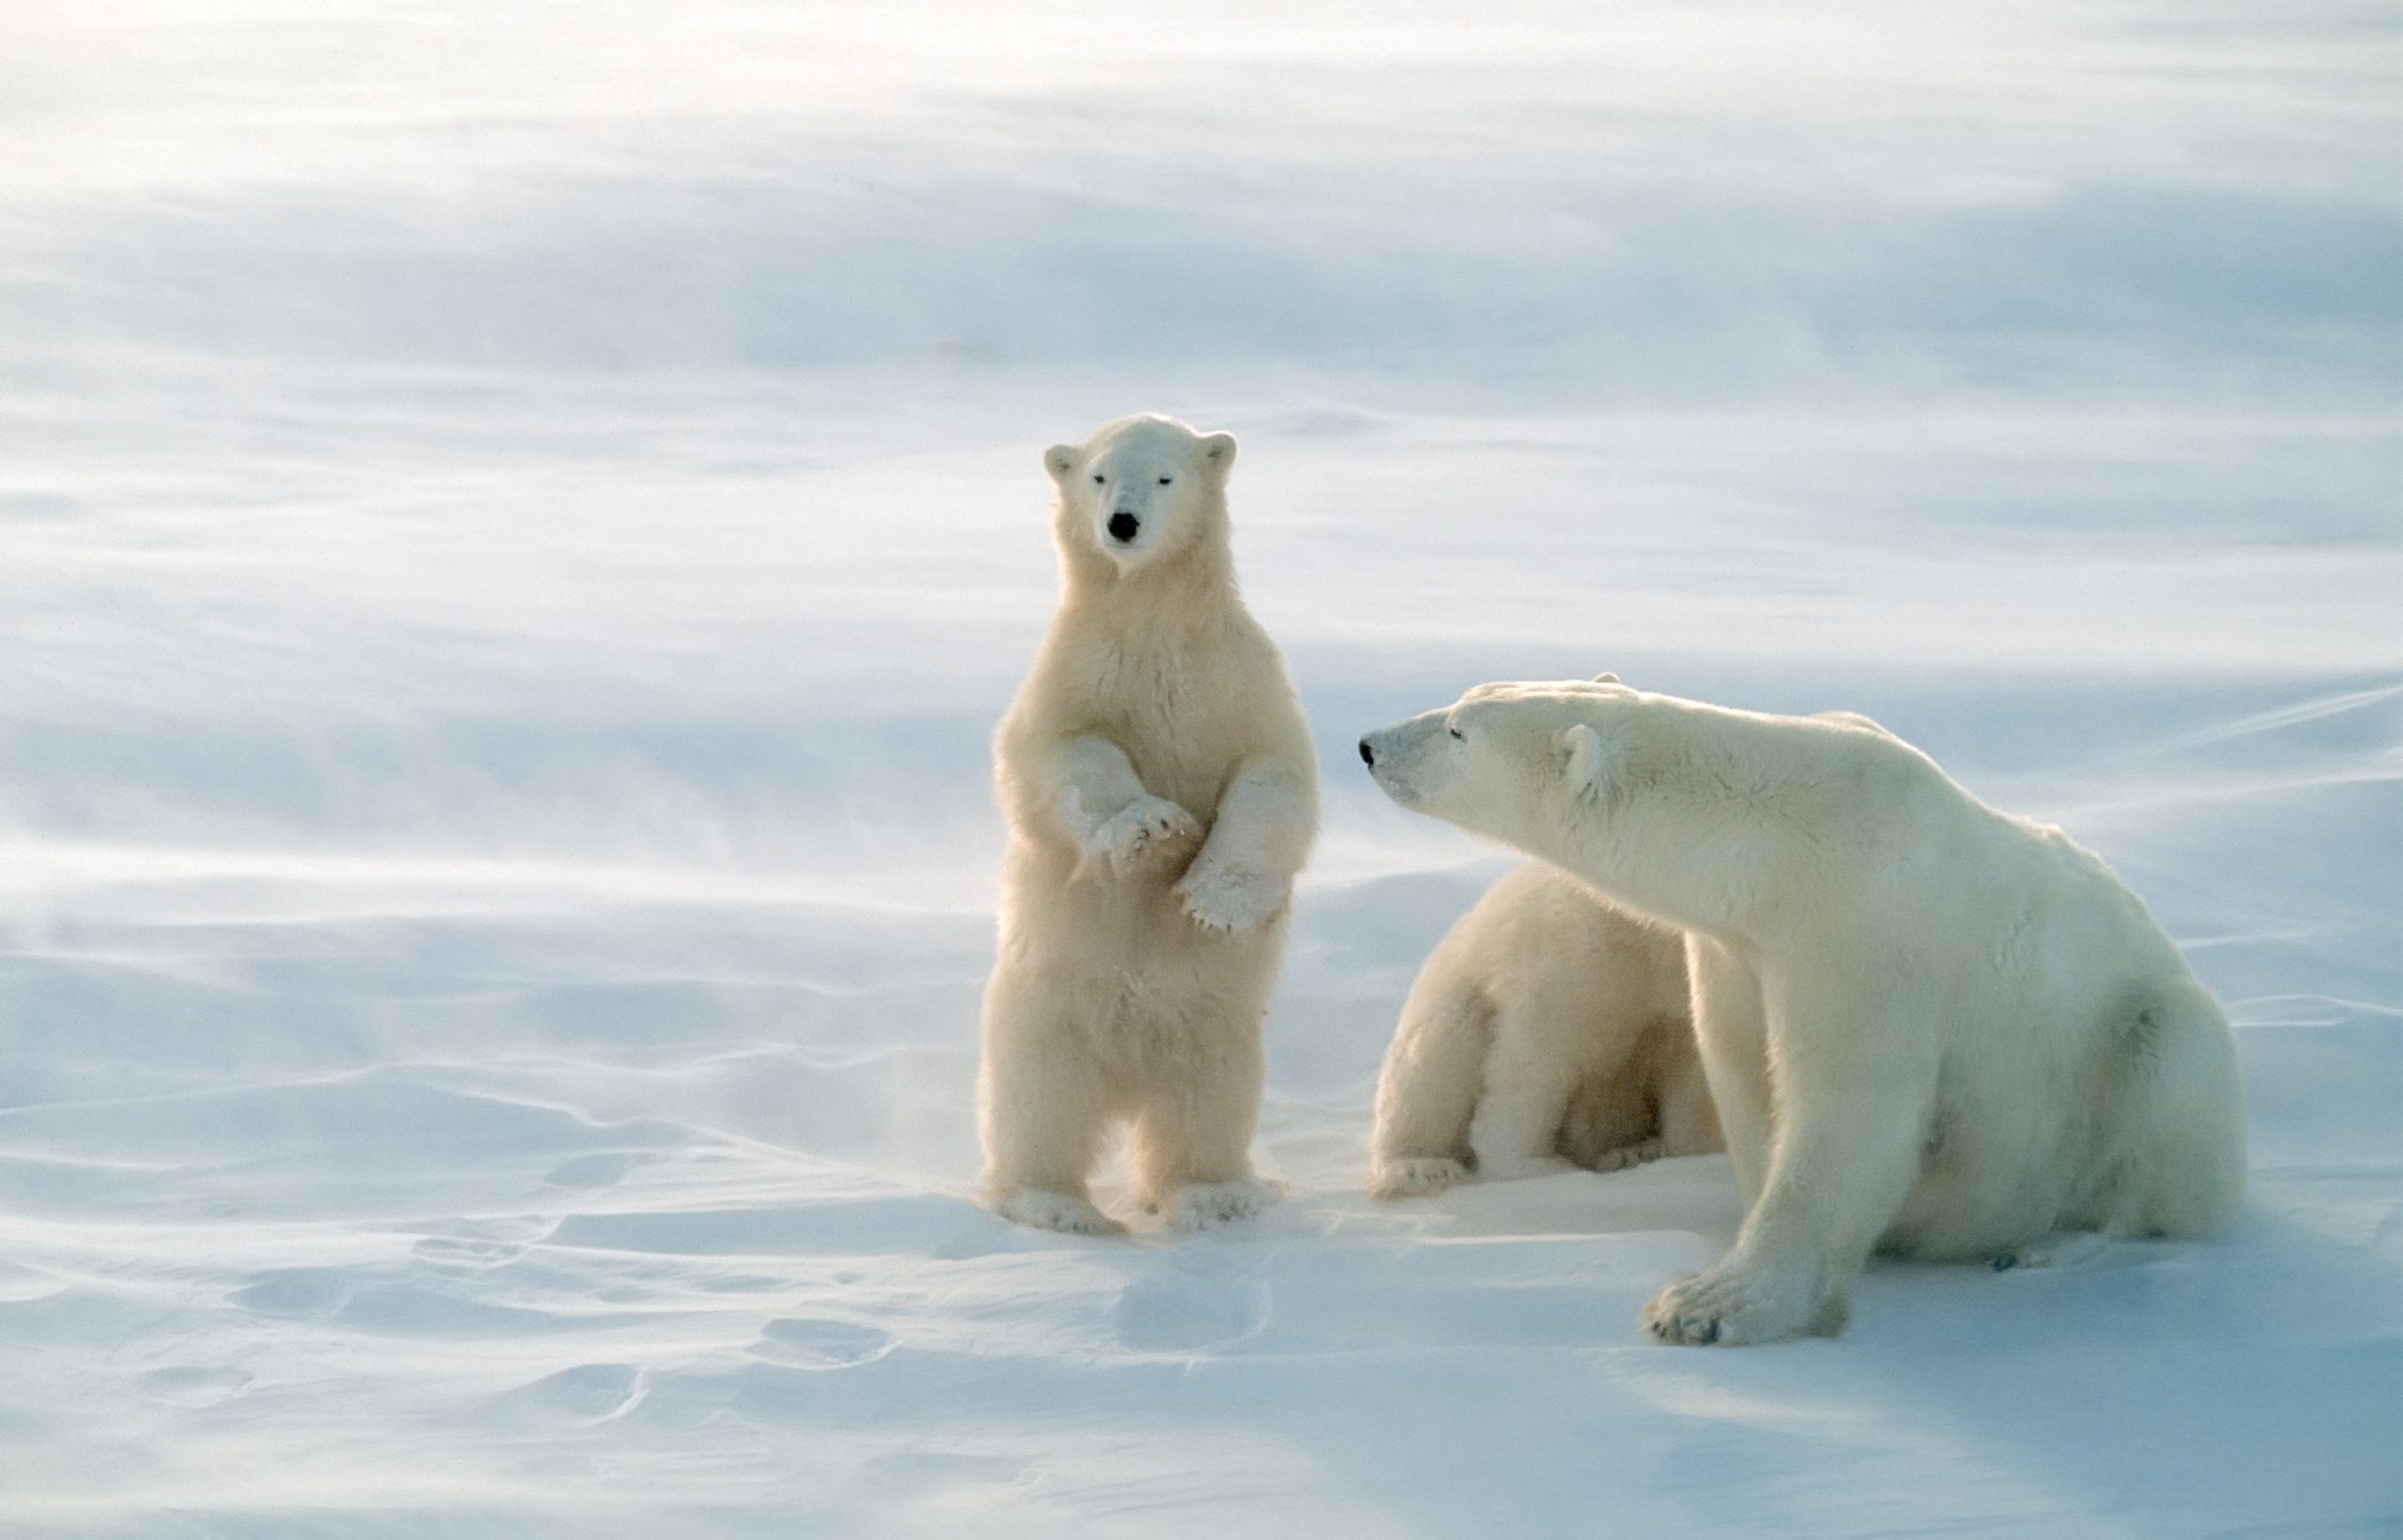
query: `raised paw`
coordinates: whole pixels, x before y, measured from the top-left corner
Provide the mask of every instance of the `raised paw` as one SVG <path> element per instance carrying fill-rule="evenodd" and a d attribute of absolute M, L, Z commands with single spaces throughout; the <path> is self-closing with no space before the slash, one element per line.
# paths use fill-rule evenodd
<path fill-rule="evenodd" d="M 1285 901 L 1285 886 L 1255 874 L 1199 862 L 1175 888 L 1186 914 L 1196 925 L 1221 934 L 1239 935 L 1258 929 L 1273 919 Z"/>
<path fill-rule="evenodd" d="M 1125 1227 L 1098 1210 L 1087 1198 L 1054 1191 L 1029 1189 L 1010 1194 L 995 1201 L 993 1210 L 1003 1217 L 1018 1224 L 1077 1235 L 1099 1237 L 1125 1234 Z"/>
<path fill-rule="evenodd" d="M 1465 1180 L 1469 1172 L 1462 1161 L 1449 1157 L 1404 1157 L 1385 1161 L 1372 1171 L 1369 1191 L 1371 1197 L 1383 1199 L 1435 1195 Z"/>
<path fill-rule="evenodd" d="M 1112 875 L 1123 877 L 1164 858 L 1187 850 L 1201 838 L 1202 827 L 1193 815 L 1172 800 L 1142 795 L 1102 824 L 1087 843 L 1083 852 L 1090 862 L 1107 868 Z"/>
<path fill-rule="evenodd" d="M 1277 1188 L 1256 1177 L 1217 1182 L 1197 1183 L 1179 1188 L 1170 1194 L 1160 1209 L 1166 1227 L 1187 1234 L 1251 1217 L 1277 1201 Z"/>
<path fill-rule="evenodd" d="M 1643 1323 L 1655 1338 L 1669 1344 L 1734 1346 L 1783 1341 L 1808 1334 L 1833 1336 L 1841 1332 L 1847 1313 L 1842 1295 L 1812 1285 L 1808 1270 L 1722 1264 L 1679 1279 L 1657 1295 L 1644 1309 Z"/>

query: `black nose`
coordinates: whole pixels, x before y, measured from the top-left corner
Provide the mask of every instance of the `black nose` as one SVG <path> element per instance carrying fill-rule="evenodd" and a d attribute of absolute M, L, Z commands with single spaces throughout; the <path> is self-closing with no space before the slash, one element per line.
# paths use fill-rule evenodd
<path fill-rule="evenodd" d="M 1107 528 L 1112 538 L 1122 543 L 1131 541 L 1140 529 L 1140 521 L 1130 513 L 1122 511 L 1114 512 L 1108 522 Z"/>
<path fill-rule="evenodd" d="M 1360 757 L 1364 765 L 1373 767 L 1374 759 L 1372 748 L 1367 739 L 1363 738 L 1359 742 L 1358 747 Z"/>

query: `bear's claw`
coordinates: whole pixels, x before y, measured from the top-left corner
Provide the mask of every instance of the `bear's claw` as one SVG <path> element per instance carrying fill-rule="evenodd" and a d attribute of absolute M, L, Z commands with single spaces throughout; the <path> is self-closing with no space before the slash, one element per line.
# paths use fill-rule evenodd
<path fill-rule="evenodd" d="M 1402 1157 L 1385 1161 L 1374 1170 L 1370 1188 L 1370 1197 L 1385 1199 L 1434 1195 L 1466 1180 L 1469 1171 L 1462 1162 L 1453 1157 Z"/>
<path fill-rule="evenodd" d="M 1804 1335 L 1837 1335 L 1848 1314 L 1842 1295 L 1813 1287 L 1806 1269 L 1768 1267 L 1730 1267 L 1723 1264 L 1701 1273 L 1685 1275 L 1657 1295 L 1644 1309 L 1643 1323 L 1655 1338 L 1673 1345 L 1738 1345 L 1784 1341 Z"/>
<path fill-rule="evenodd" d="M 1257 1177 L 1184 1186 L 1169 1195 L 1161 1210 L 1168 1229 L 1189 1233 L 1252 1217 L 1278 1200 L 1278 1188 Z"/>
<path fill-rule="evenodd" d="M 1606 1173 L 1632 1168 L 1661 1159 L 1664 1153 L 1664 1141 L 1656 1137 L 1605 1151 L 1598 1159 L 1592 1169 L 1598 1172 Z"/>
<path fill-rule="evenodd" d="M 1258 929 L 1274 918 L 1285 896 L 1266 880 L 1253 874 L 1223 869 L 1196 867 L 1175 888 L 1187 917 L 1204 929 L 1235 936 Z"/>
<path fill-rule="evenodd" d="M 1021 1225 L 1080 1236 L 1094 1237 L 1124 1235 L 1126 1227 L 1104 1213 L 1086 1198 L 1055 1191 L 1027 1189 L 1002 1197 L 992 1204 L 996 1212 L 1003 1218 Z"/>
<path fill-rule="evenodd" d="M 1997 1255 L 1991 1260 L 1991 1266 L 1997 1273 L 2018 1268 L 2066 1268 L 2079 1265 L 2103 1252 L 2108 1246 L 2107 1237 L 2093 1231 L 2059 1231 Z"/>
<path fill-rule="evenodd" d="M 1202 834 L 1201 825 L 1194 816 L 1176 802 L 1144 795 L 1100 825 L 1083 849 L 1089 862 L 1107 867 L 1113 875 L 1122 877 L 1193 844 Z"/>

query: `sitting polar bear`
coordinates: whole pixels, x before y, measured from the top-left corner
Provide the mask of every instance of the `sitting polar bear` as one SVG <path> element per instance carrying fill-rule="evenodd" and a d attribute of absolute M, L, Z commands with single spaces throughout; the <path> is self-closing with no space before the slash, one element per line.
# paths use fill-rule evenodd
<path fill-rule="evenodd" d="M 1018 1222 L 1091 1235 L 1122 1229 L 1089 1201 L 1087 1182 L 1112 1122 L 1132 1120 L 1131 1171 L 1142 1201 L 1174 1227 L 1190 1229 L 1251 1212 L 1272 1197 L 1247 1160 L 1263 1079 L 1262 1021 L 1284 947 L 1292 884 L 1316 833 L 1316 765 L 1306 723 L 1278 650 L 1244 607 L 1234 582 L 1224 487 L 1236 442 L 1145 415 L 1110 423 L 1083 447 L 1055 446 L 1045 460 L 1059 491 L 1052 523 L 1063 572 L 1062 600 L 1032 671 L 996 734 L 996 781 L 1011 832 L 1002 882 L 998 960 L 984 1000 L 979 1100 L 987 1194 L 999 1212 Z"/>
<path fill-rule="evenodd" d="M 1682 937 L 1608 904 L 1588 887 L 1543 861 L 1530 861 L 1497 883 L 1449 931 L 1426 960 L 1406 1001 L 1378 1087 L 1370 1192 L 1382 1198 L 1438 1192 L 1475 1171 L 1490 1181 L 1533 1176 L 1575 1165 L 1610 1171 L 1654 1159 L 1723 1148 L 1693 1040 Z"/>
<path fill-rule="evenodd" d="M 1842 1329 L 1845 1288 L 1873 1247 L 1923 1258 L 2040 1261 L 2115 1237 L 2206 1237 L 2227 1228 L 2240 1206 L 2246 1153 L 2234 1046 L 2224 1014 L 2140 903 L 2102 862 L 2056 831 L 1986 808 L 1918 751 L 1856 715 L 1796 719 L 1733 710 L 1599 682 L 1496 684 L 1362 740 L 1362 756 L 1395 800 L 1558 862 L 1627 907 L 1688 931 L 1699 1046 L 1748 1212 L 1733 1249 L 1711 1268 L 1669 1286 L 1645 1313 L 1652 1333 L 1673 1343 L 1755 1343 Z"/>

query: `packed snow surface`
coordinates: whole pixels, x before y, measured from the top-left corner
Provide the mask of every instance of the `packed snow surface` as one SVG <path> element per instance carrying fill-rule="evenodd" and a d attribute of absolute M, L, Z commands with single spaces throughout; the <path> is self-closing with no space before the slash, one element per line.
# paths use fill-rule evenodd
<path fill-rule="evenodd" d="M 2403 1524 L 2403 625 L 2398 23 L 2385 5 L 1766 4 L 1064 7 L 93 2 L 0 11 L 0 1532 L 32 1535 L 2373 1535 Z M 1507 860 L 1381 800 L 1351 755 L 1356 734 L 1490 679 L 1608 669 L 1638 685 L 1768 709 L 1870 711 L 1994 802 L 2060 823 L 2143 892 L 2237 1020 L 2254 1139 L 2249 1212 L 2224 1244 L 2120 1246 L 2053 1273 L 1875 1265 L 1842 1339 L 1730 1352 L 1648 1345 L 1640 1303 L 1727 1243 L 1739 1214 L 1723 1157 L 1372 1203 L 1360 1193 L 1372 1076 L 1416 963 Z M 1289 1196 L 1268 1217 L 1195 1240 L 1077 1241 L 1007 1227 L 974 1202 L 973 1036 L 1000 846 L 986 743 L 1052 602 L 1041 448 L 1142 408 L 1240 435 L 1232 499 L 1246 592 L 1288 654 L 1319 734 L 1328 817 L 1274 1012 L 1261 1157 Z"/>

